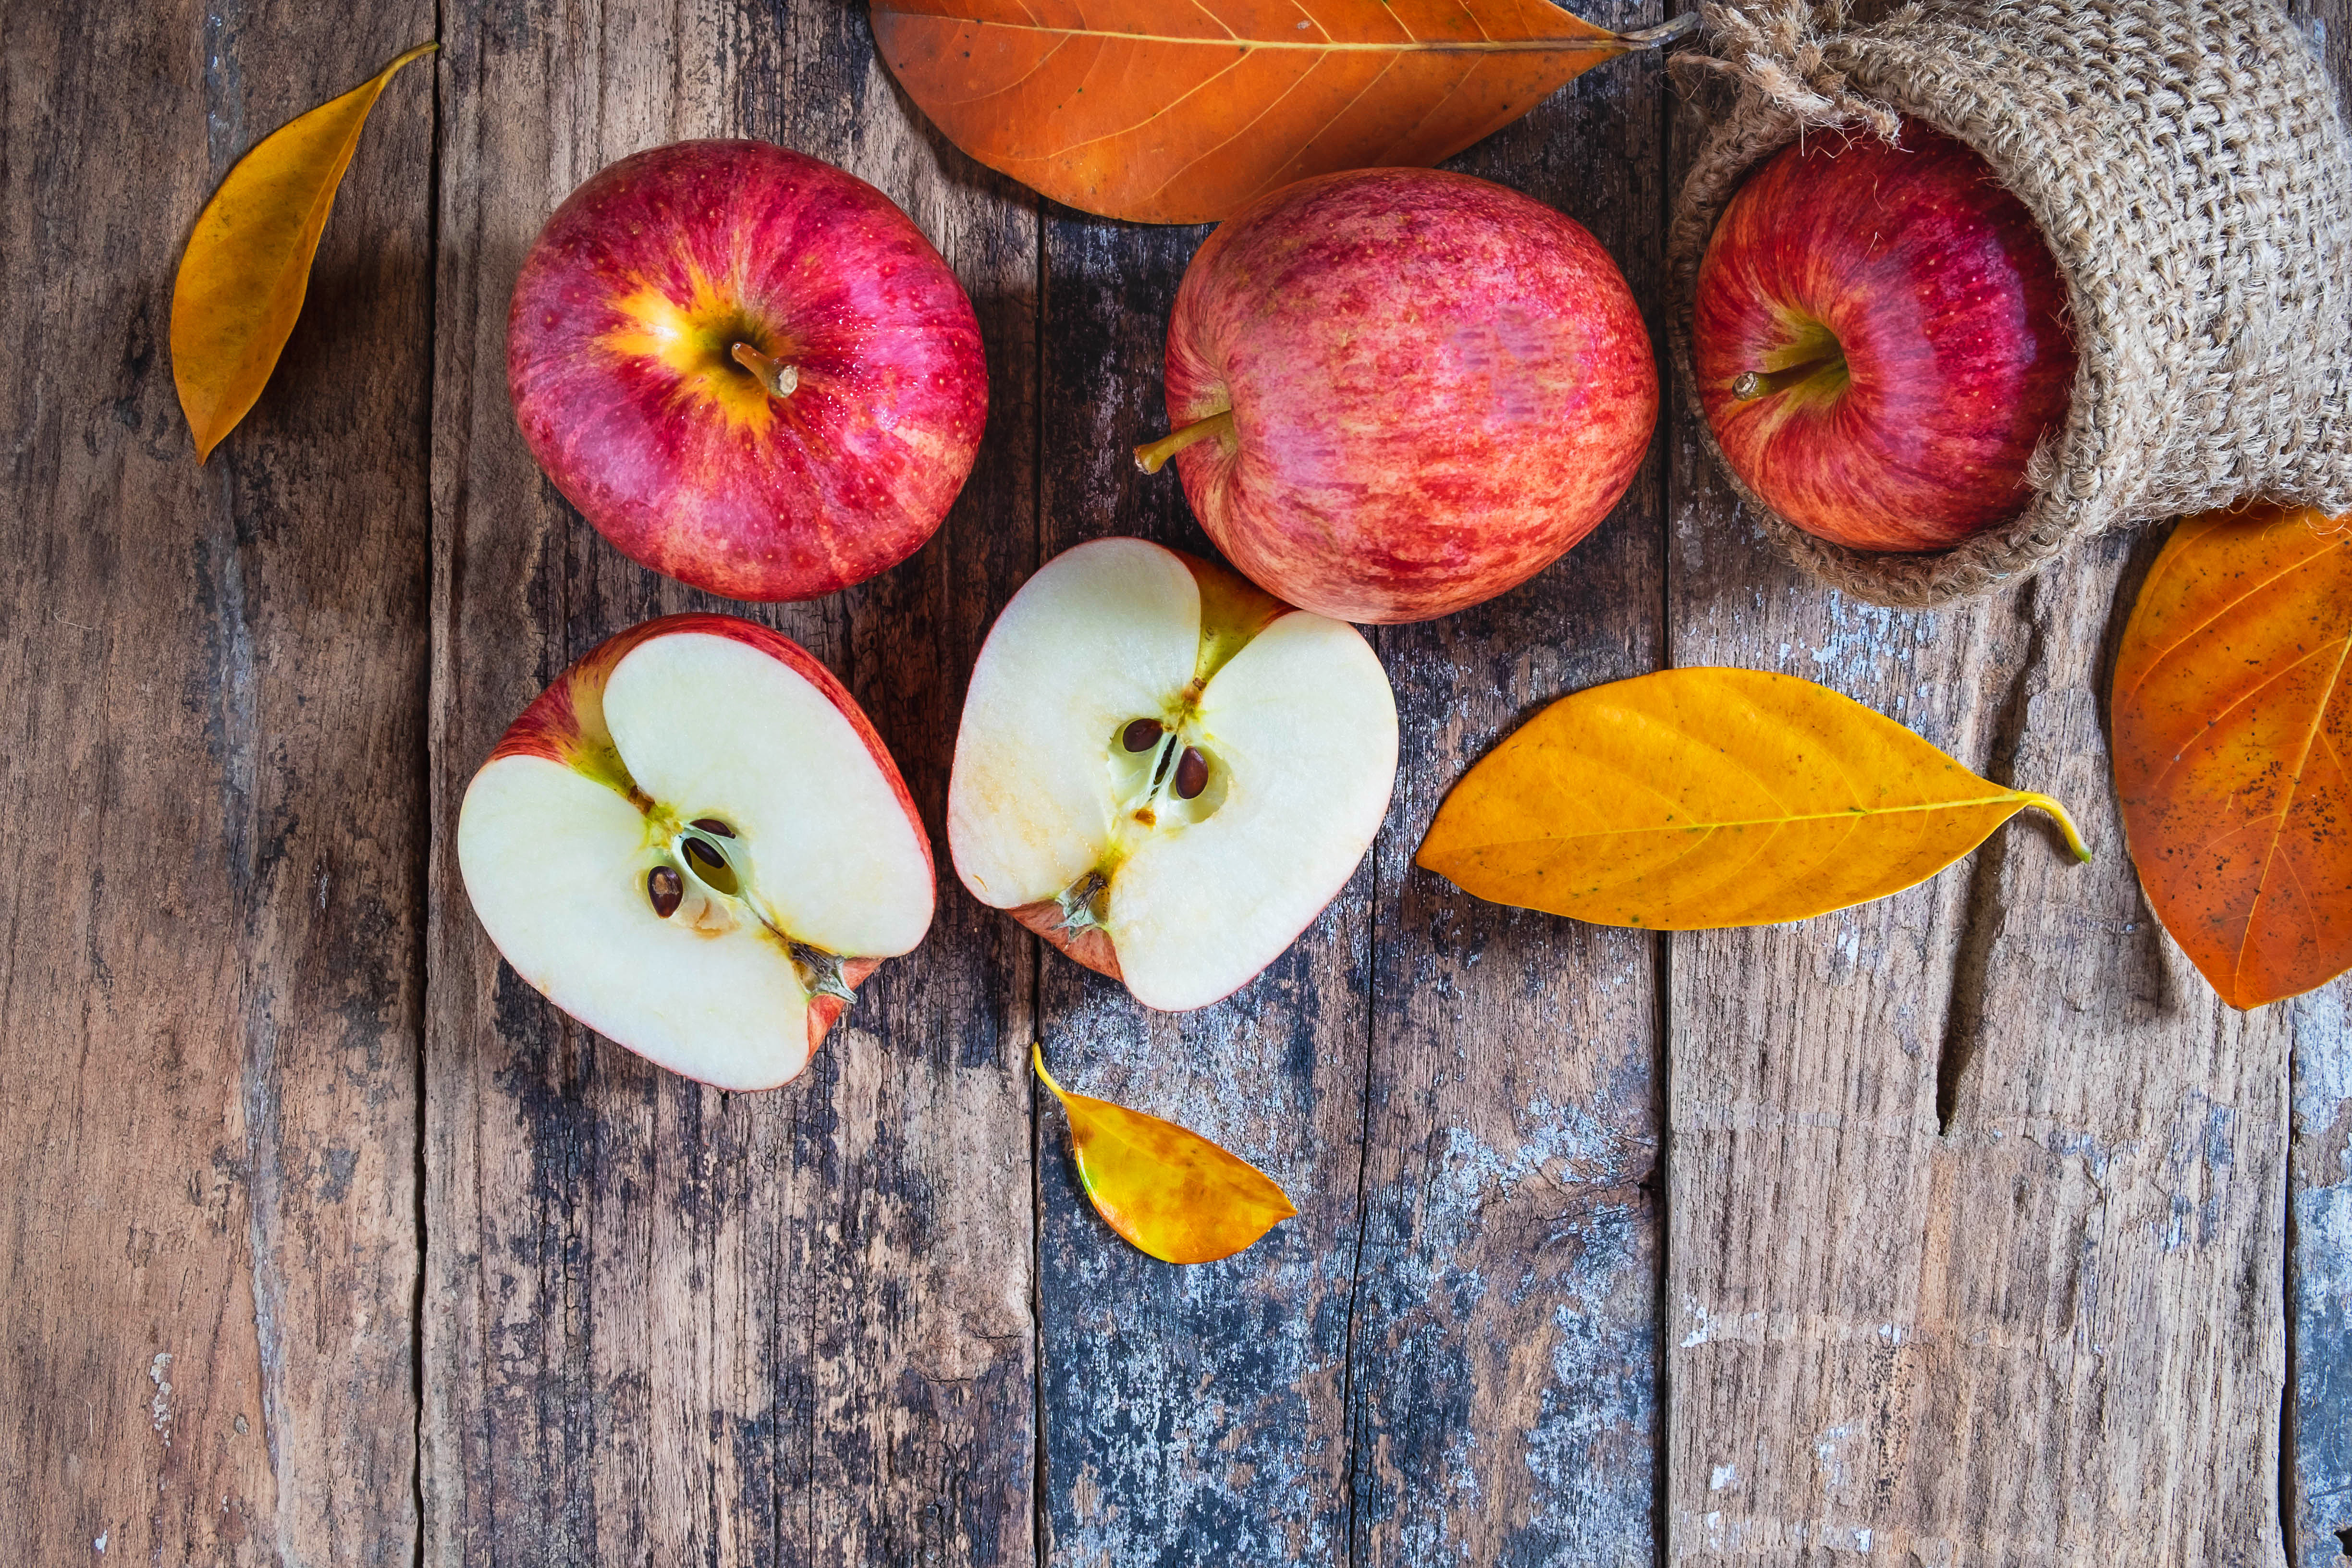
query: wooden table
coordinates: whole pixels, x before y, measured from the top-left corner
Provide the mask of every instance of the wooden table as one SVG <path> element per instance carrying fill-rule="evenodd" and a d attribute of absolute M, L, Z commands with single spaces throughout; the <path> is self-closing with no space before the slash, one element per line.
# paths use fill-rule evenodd
<path fill-rule="evenodd" d="M 824 602 L 759 610 L 844 676 L 901 760 L 937 843 L 961 686 L 990 618 L 1040 561 L 1081 539 L 1130 532 L 1204 549 L 1173 480 L 1136 475 L 1125 447 L 1160 427 L 1160 342 L 1174 287 L 1201 233 L 1086 220 L 973 165 L 928 129 L 874 58 L 863 7 L 845 0 L 323 6 L 273 0 L 84 8 L 29 0 L 0 22 L 7 630 L 0 644 L 0 771 L 5 769 L 0 1495 L 13 1561 L 46 1563 L 2275 1563 L 2334 1564 L 2352 1526 L 2352 1041 L 2345 985 L 2246 1016 L 2221 1007 L 2151 921 L 2123 852 L 2103 747 L 2105 669 L 2160 533 L 2101 542 L 1995 601 L 1935 616 L 1881 612 L 1811 586 L 1761 546 L 1675 417 L 1618 513 L 1568 559 L 1516 594 L 1443 621 L 1376 632 L 1403 712 L 1403 766 L 1386 832 L 1344 895 L 1260 982 L 1202 1014 L 1152 1016 L 943 881 L 930 940 L 881 972 L 798 1083 L 759 1096 L 706 1090 L 583 1034 L 498 964 L 458 889 L 448 834 L 462 785 L 507 721 L 569 658 L 642 616 L 711 603 L 631 566 L 557 500 L 518 438 L 503 383 L 504 317 L 522 249 L 563 193 L 616 156 L 679 137 L 751 133 L 843 163 L 907 206 L 971 289 L 990 348 L 992 412 L 979 468 L 940 537 L 901 569 Z M 1792 670 L 1890 712 L 1984 772 L 2068 800 L 2101 852 L 2080 868 L 2028 819 L 1921 889 L 1802 926 L 1662 938 L 1481 905 L 1411 865 L 1419 835 L 1462 768 L 1549 698 L 1664 664 Z M 334 212 L 304 319 L 267 397 L 206 468 L 194 462 L 163 346 L 176 252 L 209 187 L 258 136 L 436 30 L 444 48 L 386 94 Z M 1302 1213 L 1236 1260 L 1177 1271 L 1128 1249 L 1087 1208 L 1024 1057 L 1037 1037 L 1069 1084 L 1185 1120 L 1275 1173 Z M 1603 239 L 1654 315 L 1675 155 L 1698 121 L 1654 60 L 1605 67 L 1458 162 L 1563 207 Z M 2309 14 L 2343 64 L 2345 0 Z"/>

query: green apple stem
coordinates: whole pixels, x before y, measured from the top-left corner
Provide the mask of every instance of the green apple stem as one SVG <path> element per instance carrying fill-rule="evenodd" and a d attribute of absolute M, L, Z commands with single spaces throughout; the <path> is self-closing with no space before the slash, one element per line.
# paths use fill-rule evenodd
<path fill-rule="evenodd" d="M 1228 409 L 1179 429 L 1155 442 L 1135 447 L 1134 455 L 1138 468 L 1146 474 L 1158 472 L 1170 458 L 1188 447 L 1213 437 L 1223 437 L 1231 434 L 1234 426 L 1233 411 Z"/>
<path fill-rule="evenodd" d="M 789 396 L 797 387 L 799 378 L 796 368 L 767 355 L 748 342 L 738 341 L 731 346 L 731 357 L 759 379 L 771 396 L 781 398 Z"/>
<path fill-rule="evenodd" d="M 1832 354 L 1774 371 L 1743 373 L 1734 380 L 1731 389 L 1734 399 L 1743 402 L 1757 400 L 1797 386 L 1825 372 L 1843 367 L 1844 362 L 1842 354 Z"/>

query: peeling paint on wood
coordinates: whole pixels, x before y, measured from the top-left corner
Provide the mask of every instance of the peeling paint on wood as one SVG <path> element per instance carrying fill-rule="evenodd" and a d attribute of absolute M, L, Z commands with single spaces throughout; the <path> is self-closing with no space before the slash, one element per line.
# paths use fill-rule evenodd
<path fill-rule="evenodd" d="M 1047 1561 L 1074 1565 L 1343 1560 L 1347 1552 L 1345 1363 L 1361 1162 L 1370 877 L 1362 870 L 1292 951 L 1233 998 L 1190 1016 L 1147 1014 L 1118 984 L 1042 951 L 1038 1005 L 1047 1055 L 1064 1085 L 1178 1121 L 1267 1171 L 1300 1210 L 1250 1249 L 1220 1262 L 1179 1269 L 1145 1258 L 1108 1229 L 1076 1186 L 1060 1112 L 1048 1108 L 1040 1123 L 1038 1189 Z M 1044 557 L 1098 534 L 1135 533 L 1204 555 L 1214 553 L 1192 520 L 1172 472 L 1148 478 L 1135 472 L 1130 447 L 1166 428 L 1160 369 L 1170 302 L 1202 230 L 1103 224 L 1055 213 L 1046 221 L 1044 320 Z"/>
<path fill-rule="evenodd" d="M 1353 1317 L 1355 1560 L 1367 1563 L 1573 1564 L 1631 1568 L 1654 1563 L 1657 1367 L 1659 939 L 1478 902 L 1412 862 L 1436 806 L 1465 768 L 1542 705 L 1567 692 L 1654 669 L 1664 658 L 1663 468 L 1654 459 L 1609 519 L 1562 561 L 1512 594 L 1433 624 L 1382 628 L 1377 640 L 1397 687 L 1405 739 L 1398 797 L 1375 857 L 1379 896 L 1363 1251 Z M 1590 227 L 1624 268 L 1645 310 L 1656 306 L 1664 205 L 1663 72 L 1599 71 L 1460 160 L 1457 167 L 1528 190 Z M 1626 5 L 1587 15 L 1611 27 L 1640 27 L 1663 14 Z"/>
<path fill-rule="evenodd" d="M 2346 984 L 2341 982 L 2293 1003 L 2294 1150 L 2290 1170 L 2290 1321 L 2295 1378 L 2293 1411 L 2293 1480 L 2289 1499 L 2289 1549 L 2293 1568 L 2337 1568 L 2352 1556 L 2352 1026 Z"/>

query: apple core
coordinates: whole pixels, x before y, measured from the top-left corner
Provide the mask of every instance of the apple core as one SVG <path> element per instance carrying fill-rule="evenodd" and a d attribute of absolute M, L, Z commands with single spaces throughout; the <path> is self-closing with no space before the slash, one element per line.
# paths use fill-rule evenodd
<path fill-rule="evenodd" d="M 1101 540 L 1065 552 L 1026 583 L 990 631 L 967 696 L 949 795 L 949 832 L 957 869 L 969 889 L 1085 964 L 1125 982 L 1139 1002 L 1166 1011 L 1202 1006 L 1236 989 L 1279 954 L 1349 879 L 1383 816 L 1397 759 L 1394 702 L 1378 659 L 1353 627 L 1282 604 L 1223 568 L 1137 540 Z"/>
<path fill-rule="evenodd" d="M 726 1089 L 770 1088 L 794 1076 L 875 963 L 915 946 L 930 921 L 934 879 L 928 846 L 894 764 L 844 689 L 799 647 L 764 627 L 722 616 L 687 615 L 625 632 L 572 668 L 519 718 L 468 788 L 457 825 L 459 868 L 482 925 L 517 972 L 568 1014 L 656 1062 Z"/>

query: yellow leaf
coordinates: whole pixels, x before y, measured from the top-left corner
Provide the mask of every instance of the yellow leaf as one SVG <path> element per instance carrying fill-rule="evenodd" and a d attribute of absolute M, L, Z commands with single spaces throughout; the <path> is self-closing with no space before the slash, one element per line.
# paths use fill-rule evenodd
<path fill-rule="evenodd" d="M 170 332 L 174 382 L 202 462 L 257 401 L 300 312 L 312 261 L 337 192 L 370 110 L 392 77 L 404 66 L 438 47 L 429 41 L 398 56 L 367 83 L 289 122 L 255 147 L 232 169 L 197 219 L 180 264 L 173 295 Z"/>
<path fill-rule="evenodd" d="M 1065 1091 L 1045 1068 L 1040 1047 L 1033 1047 L 1034 1069 L 1064 1105 L 1070 1125 L 1074 1157 L 1088 1197 L 1110 1226 L 1144 1252 L 1169 1263 L 1192 1264 L 1222 1258 L 1248 1247 L 1276 1224 L 1297 1212 L 1278 1186 L 1255 1168 L 1181 1126 L 1102 1100 Z"/>
<path fill-rule="evenodd" d="M 1969 851 L 2019 809 L 2032 805 L 2053 815 L 2079 858 L 2091 858 L 2062 805 L 2048 796 L 2002 788 L 1977 776 L 1907 730 L 1828 689 L 1791 677 L 1723 668 L 1664 671 L 1580 692 L 1553 703 L 1472 770 L 1444 801 L 1417 860 L 1477 897 L 1609 925 L 1681 931 L 1794 921 L 1891 894 L 1919 882 Z"/>

